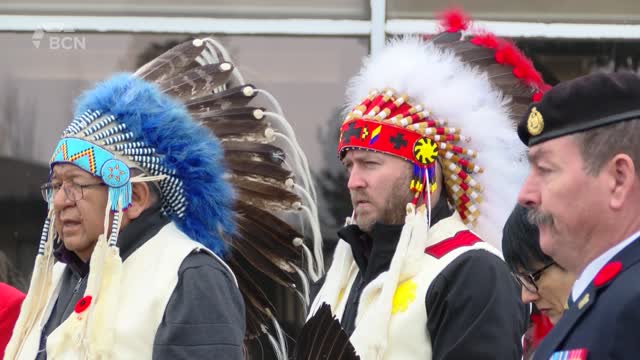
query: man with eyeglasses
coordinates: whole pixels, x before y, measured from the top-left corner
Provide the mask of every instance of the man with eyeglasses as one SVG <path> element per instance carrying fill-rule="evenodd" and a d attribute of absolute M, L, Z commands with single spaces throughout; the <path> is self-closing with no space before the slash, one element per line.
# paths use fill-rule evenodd
<path fill-rule="evenodd" d="M 518 126 L 518 133 L 522 141 L 529 146 L 530 172 L 519 194 L 519 203 L 529 208 L 529 219 L 540 228 L 540 248 L 567 271 L 578 274 L 571 290 L 569 307 L 539 347 L 534 359 L 637 359 L 640 353 L 640 343 L 635 330 L 640 320 L 640 221 L 640 105 L 640 76 L 632 73 L 597 73 L 563 83 L 546 93 L 540 102 L 533 103 Z M 538 288 L 549 270 L 552 266 L 537 281 Z"/>
<path fill-rule="evenodd" d="M 63 246 L 58 248 L 59 253 L 65 250 L 73 252 L 85 263 L 89 260 L 95 241 L 102 232 L 102 225 L 105 217 L 99 212 L 94 210 L 95 204 L 106 203 L 106 185 L 94 176 L 78 167 L 70 164 L 60 164 L 52 167 L 51 182 L 45 184 L 40 188 L 45 201 L 53 200 L 54 209 L 59 209 L 59 217 L 55 224 L 55 229 L 62 241 Z M 82 276 L 77 281 L 85 280 Z M 82 270 L 77 273 L 82 275 Z"/>
<path fill-rule="evenodd" d="M 250 343 L 268 337 L 277 358 L 286 358 L 287 353 L 279 316 L 285 312 L 267 295 L 279 287 L 297 293 L 302 304 L 307 295 L 309 278 L 322 263 L 322 251 L 312 254 L 297 217 L 282 214 L 317 206 L 308 193 L 305 206 L 299 204 L 307 190 L 300 185 L 312 183 L 305 174 L 294 177 L 291 169 L 301 168 L 306 155 L 299 149 L 280 148 L 274 141 L 277 135 L 295 144 L 294 134 L 281 134 L 271 127 L 271 120 L 286 128 L 290 126 L 280 112 L 278 102 L 266 91 L 245 83 L 222 46 L 212 38 L 186 40 L 144 65 L 135 74 L 118 74 L 97 85 L 77 100 L 76 116 L 65 130 L 50 159 L 50 180 L 40 188 L 48 209 L 31 282 L 4 359 L 246 359 Z M 309 210 L 306 223 L 317 231 L 317 216 Z M 314 236 L 314 248 L 322 249 L 321 237 Z M 260 95 L 260 107 L 255 107 L 254 98 Z"/>
<path fill-rule="evenodd" d="M 224 179 L 225 169 L 221 163 L 222 146 L 209 130 L 195 122 L 185 107 L 150 83 L 130 74 L 120 74 L 100 84 L 80 98 L 75 119 L 65 130 L 50 160 L 50 180 L 40 188 L 49 210 L 29 290 L 4 359 L 204 359 L 244 359 L 245 307 L 235 276 L 222 257 L 226 254 L 222 236 L 231 236 L 233 231 L 232 186 Z"/>

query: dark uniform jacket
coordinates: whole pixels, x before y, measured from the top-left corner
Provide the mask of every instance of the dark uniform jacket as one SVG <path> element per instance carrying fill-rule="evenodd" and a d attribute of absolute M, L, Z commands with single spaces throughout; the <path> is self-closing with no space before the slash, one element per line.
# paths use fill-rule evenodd
<path fill-rule="evenodd" d="M 199 252 L 188 255 L 180 266 L 178 274 L 179 280 L 166 308 L 163 319 L 156 333 L 153 351 L 153 360 L 174 359 L 243 359 L 243 341 L 245 329 L 245 313 L 243 299 L 230 273 L 221 263 L 205 252 Z M 40 349 L 44 349 L 46 345 L 46 337 L 56 329 L 73 311 L 75 304 L 84 294 L 90 264 L 82 262 L 74 253 L 66 250 L 62 244 L 55 252 L 56 258 L 68 265 L 62 277 L 61 288 L 54 309 L 43 331 Z M 146 210 L 136 219 L 123 228 L 119 235 L 118 244 L 123 261 L 168 224 L 170 220 L 161 214 L 159 205 Z M 36 360 L 46 360 L 46 351 L 40 351 Z"/>
<path fill-rule="evenodd" d="M 496 256 L 485 250 L 470 250 L 460 256 L 445 268 L 433 281 L 424 300 L 428 317 L 425 330 L 429 333 L 432 343 L 432 359 L 437 360 L 471 359 L 476 360 L 501 360 L 520 359 L 522 355 L 521 339 L 526 329 L 528 312 L 520 300 L 520 291 L 504 262 Z M 375 224 L 370 235 L 365 234 L 355 225 L 346 226 L 339 231 L 340 237 L 350 244 L 355 261 L 360 270 L 350 292 L 341 323 L 349 335 L 354 332 L 358 306 L 363 290 L 369 282 L 388 269 L 401 233 L 402 225 L 389 225 Z M 432 225 L 452 214 L 445 201 L 439 201 L 432 212 Z"/>
<path fill-rule="evenodd" d="M 553 353 L 584 349 L 585 357 L 577 357 L 590 360 L 631 359 L 640 359 L 640 336 L 636 329 L 640 321 L 640 240 L 636 239 L 612 259 L 606 267 L 611 271 L 601 271 L 581 295 L 573 302 L 557 324 L 545 338 L 537 350 L 534 359 L 539 360 L 548 360 Z M 611 265 L 618 263 L 622 264 L 620 268 Z"/>

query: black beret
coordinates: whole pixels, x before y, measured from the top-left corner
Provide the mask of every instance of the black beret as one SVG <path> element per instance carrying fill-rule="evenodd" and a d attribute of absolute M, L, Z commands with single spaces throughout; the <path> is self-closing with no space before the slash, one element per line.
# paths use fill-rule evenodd
<path fill-rule="evenodd" d="M 540 102 L 533 103 L 518 125 L 518 135 L 525 145 L 532 146 L 539 143 L 559 137 L 635 118 L 640 119 L 640 75 L 628 72 L 618 73 L 596 73 L 580 77 L 573 80 L 561 83 L 550 90 L 544 95 Z"/>

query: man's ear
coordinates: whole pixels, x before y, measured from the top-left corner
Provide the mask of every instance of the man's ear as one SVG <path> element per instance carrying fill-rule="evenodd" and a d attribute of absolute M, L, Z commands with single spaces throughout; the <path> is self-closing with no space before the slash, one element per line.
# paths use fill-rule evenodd
<path fill-rule="evenodd" d="M 151 206 L 153 199 L 149 183 L 141 182 L 136 183 L 132 183 L 132 201 L 130 207 L 126 210 L 127 217 L 131 220 L 135 219 L 140 216 L 143 211 Z"/>
<path fill-rule="evenodd" d="M 610 195 L 610 206 L 615 209 L 620 209 L 629 200 L 630 194 L 637 180 L 637 177 L 633 160 L 626 154 L 618 154 L 611 159 L 605 167 L 605 169 L 608 173 L 609 177 Z"/>

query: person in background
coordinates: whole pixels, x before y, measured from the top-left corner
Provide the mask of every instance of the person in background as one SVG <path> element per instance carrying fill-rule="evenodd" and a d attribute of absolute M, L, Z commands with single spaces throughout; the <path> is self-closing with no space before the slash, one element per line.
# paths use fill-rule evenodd
<path fill-rule="evenodd" d="M 567 271 L 560 266 L 550 257 L 542 252 L 539 243 L 539 231 L 537 226 L 528 221 L 526 208 L 517 204 L 503 227 L 502 249 L 505 260 L 521 286 L 521 295 L 523 303 L 532 305 L 533 309 L 529 329 L 525 338 L 529 340 L 524 350 L 526 359 L 555 323 L 559 320 L 566 308 L 567 301 L 572 285 L 575 280 L 575 275 Z"/>
<path fill-rule="evenodd" d="M 24 281 L 4 252 L 0 251 L 0 359 L 4 358 L 4 352 L 12 333 L 20 311 L 21 305 L 26 295 L 21 291 L 26 288 Z"/>
<path fill-rule="evenodd" d="M 19 290 L 3 282 L 0 282 L 0 358 L 4 358 L 4 352 L 12 333 L 20 311 L 21 305 L 26 295 Z"/>
<path fill-rule="evenodd" d="M 27 285 L 23 277 L 20 273 L 16 267 L 9 259 L 6 254 L 2 251 L 0 251 L 0 282 L 5 283 L 23 292 L 27 290 Z"/>
<path fill-rule="evenodd" d="M 575 279 L 575 274 L 569 272 L 556 263 L 552 258 L 542 252 L 539 243 L 539 231 L 536 225 L 531 224 L 527 218 L 527 209 L 519 205 L 513 210 L 504 227 L 502 245 L 504 258 L 520 284 L 522 289 L 522 303 L 535 305 L 539 311 L 550 319 L 553 324 L 557 323 L 566 307 L 568 297 Z"/>

